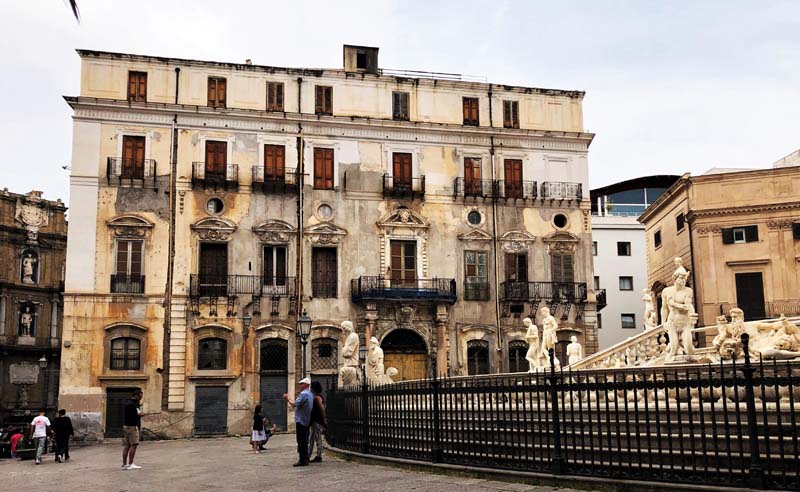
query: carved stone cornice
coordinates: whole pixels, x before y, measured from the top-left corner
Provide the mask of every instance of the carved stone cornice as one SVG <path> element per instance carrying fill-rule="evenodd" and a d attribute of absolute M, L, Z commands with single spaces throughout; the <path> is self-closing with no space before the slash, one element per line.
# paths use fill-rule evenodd
<path fill-rule="evenodd" d="M 211 241 L 228 241 L 237 228 L 236 224 L 229 220 L 219 217 L 208 217 L 200 220 L 190 226 L 193 231 L 197 234 L 200 239 Z"/>
<path fill-rule="evenodd" d="M 466 241 L 488 241 L 492 240 L 492 236 L 488 233 L 480 229 L 473 229 L 468 232 L 460 234 L 457 236 L 459 240 Z"/>
<path fill-rule="evenodd" d="M 329 222 L 317 224 L 305 228 L 304 235 L 310 240 L 312 244 L 325 245 L 335 245 L 339 244 L 342 238 L 347 234 L 347 230 Z"/>
<path fill-rule="evenodd" d="M 702 226 L 698 226 L 693 230 L 699 235 L 716 235 L 721 234 L 721 227 L 717 225 L 706 225 Z"/>
<path fill-rule="evenodd" d="M 500 236 L 499 241 L 503 250 L 508 253 L 517 253 L 526 252 L 532 243 L 535 242 L 536 237 L 526 231 L 518 230 L 514 230 L 506 232 Z"/>
<path fill-rule="evenodd" d="M 107 226 L 115 238 L 145 239 L 149 236 L 150 232 L 154 226 L 154 224 L 141 217 L 132 214 L 116 217 L 106 222 Z"/>
<path fill-rule="evenodd" d="M 576 251 L 577 245 L 580 241 L 577 237 L 570 233 L 562 231 L 553 233 L 543 238 L 542 240 L 546 245 L 548 254 L 557 253 L 573 253 Z"/>
<path fill-rule="evenodd" d="M 256 226 L 251 230 L 258 236 L 260 241 L 264 243 L 275 244 L 286 244 L 290 242 L 292 238 L 297 234 L 297 229 L 287 222 L 279 220 L 267 220 Z"/>
<path fill-rule="evenodd" d="M 793 221 L 788 219 L 784 219 L 780 220 L 770 220 L 766 222 L 768 229 L 772 230 L 776 230 L 791 229 L 792 227 Z"/>
<path fill-rule="evenodd" d="M 696 218 L 720 216 L 726 216 L 742 214 L 796 210 L 800 209 L 800 201 L 796 202 L 790 202 L 749 206 L 719 208 L 700 210 L 692 210 L 690 213 L 693 219 Z"/>

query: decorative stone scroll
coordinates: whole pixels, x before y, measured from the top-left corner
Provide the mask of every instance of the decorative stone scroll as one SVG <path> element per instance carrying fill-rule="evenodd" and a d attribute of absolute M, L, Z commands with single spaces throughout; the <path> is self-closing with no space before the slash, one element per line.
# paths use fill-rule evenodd
<path fill-rule="evenodd" d="M 214 241 L 227 241 L 231 239 L 231 235 L 236 231 L 237 227 L 235 223 L 227 219 L 219 217 L 206 217 L 198 221 L 190 226 L 192 230 L 196 233 L 200 239 Z"/>
<path fill-rule="evenodd" d="M 143 239 L 149 236 L 150 232 L 154 226 L 152 223 L 138 216 L 132 215 L 123 215 L 107 221 L 107 225 L 113 236 L 119 238 Z"/>
<path fill-rule="evenodd" d="M 49 214 L 43 202 L 41 191 L 31 191 L 24 198 L 19 198 L 16 203 L 15 220 L 23 225 L 27 233 L 26 243 L 30 244 L 38 244 L 38 233 L 40 228 L 45 227 L 49 224 Z"/>
<path fill-rule="evenodd" d="M 308 227 L 304 230 L 304 235 L 310 240 L 312 244 L 321 245 L 336 245 L 340 243 L 343 237 L 347 235 L 347 230 L 329 222 L 316 224 Z"/>
<path fill-rule="evenodd" d="M 271 244 L 286 244 L 290 242 L 293 237 L 297 234 L 297 228 L 284 221 L 278 220 L 267 220 L 252 228 L 252 230 L 259 238 L 260 242 Z"/>
<path fill-rule="evenodd" d="M 580 242 L 579 238 L 568 232 L 561 231 L 550 234 L 542 239 L 546 246 L 548 254 L 557 253 L 573 253 L 576 251 L 578 243 Z"/>
<path fill-rule="evenodd" d="M 527 252 L 530 246 L 537 239 L 533 235 L 526 231 L 517 230 L 513 230 L 505 233 L 500 236 L 499 241 L 503 250 L 508 253 L 518 253 Z"/>

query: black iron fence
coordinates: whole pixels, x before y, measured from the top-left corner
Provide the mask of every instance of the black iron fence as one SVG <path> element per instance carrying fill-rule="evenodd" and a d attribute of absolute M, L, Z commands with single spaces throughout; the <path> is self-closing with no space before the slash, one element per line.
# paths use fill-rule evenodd
<path fill-rule="evenodd" d="M 522 181 L 498 180 L 496 183 L 496 196 L 498 199 L 515 200 L 532 200 L 537 198 L 537 181 Z"/>
<path fill-rule="evenodd" d="M 489 180 L 471 179 L 467 180 L 463 177 L 459 177 L 454 179 L 454 196 L 456 197 L 460 196 L 478 198 L 493 198 L 496 192 L 495 185 L 495 181 Z"/>
<path fill-rule="evenodd" d="M 362 276 L 351 280 L 351 297 L 354 303 L 366 300 L 427 300 L 454 303 L 456 299 L 456 284 L 455 279 L 445 278 L 417 279 L 393 279 L 383 276 Z"/>
<path fill-rule="evenodd" d="M 274 192 L 276 193 L 296 191 L 298 181 L 296 168 L 286 168 L 268 173 L 263 165 L 252 166 L 252 182 L 254 187 L 259 187 L 265 192 Z"/>
<path fill-rule="evenodd" d="M 582 183 L 558 182 L 543 182 L 541 185 L 541 199 L 548 199 L 571 200 L 582 200 Z"/>
<path fill-rule="evenodd" d="M 190 297 L 224 297 L 240 295 L 252 295 L 268 297 L 285 297 L 295 295 L 296 290 L 295 283 L 295 277 L 277 276 L 229 275 L 190 274 Z"/>
<path fill-rule="evenodd" d="M 568 301 L 570 302 L 587 300 L 587 287 L 586 283 L 565 282 L 541 282 L 537 281 L 533 282 L 505 281 L 500 284 L 500 299 L 503 301 L 517 301 L 522 302 L 530 300 L 541 300 Z"/>
<path fill-rule="evenodd" d="M 214 165 L 210 166 L 203 162 L 193 162 L 192 167 L 192 180 L 193 184 L 213 185 L 234 185 L 238 184 L 238 165 L 234 164 Z"/>
<path fill-rule="evenodd" d="M 152 181 L 154 187 L 156 183 L 156 161 L 152 159 L 128 159 L 108 157 L 106 178 L 109 185 L 116 185 L 143 186 L 146 181 Z"/>
<path fill-rule="evenodd" d="M 118 294 L 143 294 L 145 286 L 145 275 L 113 274 L 110 277 L 110 292 Z"/>
<path fill-rule="evenodd" d="M 461 465 L 599 477 L 699 484 L 800 489 L 800 459 L 798 431 L 800 388 L 800 365 L 784 362 L 754 365 L 747 358 L 743 364 L 728 364 L 565 372 L 552 365 L 543 372 L 411 381 L 379 386 L 368 385 L 331 392 L 327 401 L 328 441 L 335 448 L 370 454 Z"/>
<path fill-rule="evenodd" d="M 383 175 L 382 187 L 384 196 L 403 197 L 415 197 L 420 198 L 425 196 L 425 176 L 411 177 L 392 176 L 387 173 Z"/>

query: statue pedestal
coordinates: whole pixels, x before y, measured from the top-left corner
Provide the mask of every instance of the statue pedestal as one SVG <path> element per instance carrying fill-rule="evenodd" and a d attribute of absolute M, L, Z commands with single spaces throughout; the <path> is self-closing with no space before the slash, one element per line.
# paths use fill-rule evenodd
<path fill-rule="evenodd" d="M 681 355 L 676 355 L 673 359 L 664 361 L 664 365 L 668 365 L 689 364 L 696 363 L 700 360 L 697 356 Z"/>
<path fill-rule="evenodd" d="M 21 335 L 17 337 L 17 344 L 20 345 L 24 345 L 31 346 L 35 345 L 35 341 L 36 341 L 35 337 Z"/>

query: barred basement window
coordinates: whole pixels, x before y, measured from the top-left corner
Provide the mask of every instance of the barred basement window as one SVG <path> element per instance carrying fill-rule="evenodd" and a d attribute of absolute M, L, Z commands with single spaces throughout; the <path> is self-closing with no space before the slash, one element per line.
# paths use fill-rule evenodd
<path fill-rule="evenodd" d="M 319 338 L 312 340 L 311 367 L 312 370 L 336 370 L 338 366 L 337 360 L 338 344 L 336 340 L 332 338 Z"/>
<path fill-rule="evenodd" d="M 127 337 L 112 339 L 111 344 L 110 369 L 115 370 L 140 370 L 140 364 L 141 344 L 139 339 Z"/>
<path fill-rule="evenodd" d="M 227 368 L 227 344 L 226 340 L 218 338 L 206 338 L 199 341 L 198 346 L 198 370 L 223 370 Z"/>

